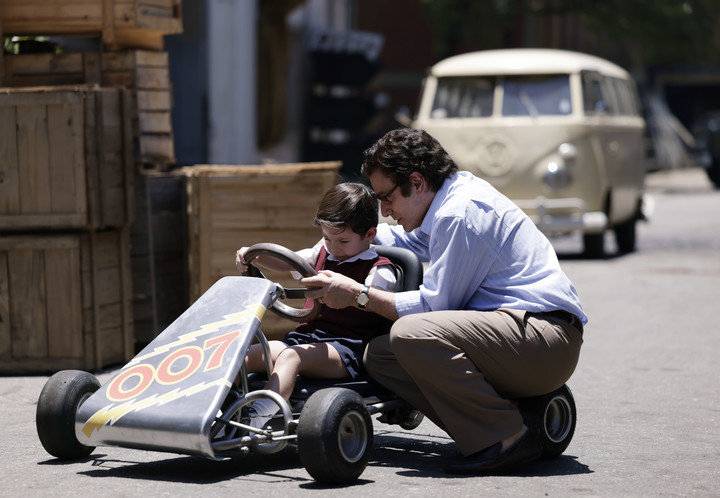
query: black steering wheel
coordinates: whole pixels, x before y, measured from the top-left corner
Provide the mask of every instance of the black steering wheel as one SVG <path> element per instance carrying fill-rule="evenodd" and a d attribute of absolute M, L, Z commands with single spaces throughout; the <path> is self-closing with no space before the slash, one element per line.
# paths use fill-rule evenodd
<path fill-rule="evenodd" d="M 251 277 L 268 278 L 252 263 L 258 256 L 265 255 L 276 259 L 289 265 L 304 277 L 313 276 L 317 274 L 314 268 L 292 251 L 280 245 L 272 243 L 260 243 L 249 247 L 245 255 L 245 259 L 248 265 L 248 272 Z M 305 294 L 306 288 L 287 288 L 281 287 L 282 291 L 279 299 L 274 302 L 271 309 L 281 317 L 298 322 L 304 322 L 312 320 L 318 316 L 325 306 L 315 299 L 313 308 L 299 309 L 280 302 L 284 299 L 306 299 Z"/>

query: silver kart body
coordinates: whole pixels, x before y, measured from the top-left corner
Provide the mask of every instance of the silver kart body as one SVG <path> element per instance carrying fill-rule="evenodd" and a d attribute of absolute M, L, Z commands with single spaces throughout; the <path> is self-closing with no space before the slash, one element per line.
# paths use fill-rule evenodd
<path fill-rule="evenodd" d="M 187 310 L 126 365 L 108 382 L 81 404 L 76 415 L 75 431 L 78 442 L 88 446 L 110 445 L 150 450 L 172 452 L 218 458 L 211 442 L 211 429 L 219 411 L 241 369 L 248 350 L 256 336 L 262 316 L 278 297 L 281 288 L 268 280 L 249 277 L 226 277 L 219 280 Z"/>

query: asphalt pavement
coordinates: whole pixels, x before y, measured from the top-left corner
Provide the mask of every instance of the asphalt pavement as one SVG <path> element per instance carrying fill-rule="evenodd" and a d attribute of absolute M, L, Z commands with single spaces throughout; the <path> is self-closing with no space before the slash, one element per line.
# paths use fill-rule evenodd
<path fill-rule="evenodd" d="M 339 487 L 319 486 L 305 473 L 292 449 L 273 455 L 250 455 L 219 462 L 186 456 L 109 447 L 98 448 L 87 460 L 69 463 L 59 462 L 45 452 L 36 436 L 35 403 L 48 376 L 0 376 L 0 422 L 3 429 L 0 466 L 0 496 L 171 496 L 269 496 L 311 493 L 320 496 L 720 496 L 720 362 L 720 334 L 716 328 L 720 281 L 720 191 L 713 189 L 700 169 L 651 174 L 647 181 L 651 219 L 638 227 L 638 252 L 591 261 L 578 256 L 581 240 L 576 236 L 553 240 L 563 267 L 574 282 L 590 320 L 578 369 L 568 383 L 576 398 L 579 418 L 575 436 L 565 454 L 554 460 L 533 462 L 511 474 L 485 477 L 459 477 L 442 473 L 443 458 L 456 454 L 455 444 L 439 429 L 427 420 L 412 432 L 375 422 L 375 445 L 370 464 L 355 485 Z M 106 381 L 115 370 L 99 372 L 100 381 Z"/>

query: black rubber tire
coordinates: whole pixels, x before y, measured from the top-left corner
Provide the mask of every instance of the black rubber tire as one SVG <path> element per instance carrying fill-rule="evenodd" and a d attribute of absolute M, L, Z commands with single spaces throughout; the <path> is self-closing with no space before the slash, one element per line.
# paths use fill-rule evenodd
<path fill-rule="evenodd" d="M 99 389 L 100 384 L 97 378 L 88 372 L 72 370 L 65 370 L 54 374 L 46 383 L 39 396 L 36 413 L 36 427 L 39 438 L 43 446 L 48 453 L 60 459 L 67 460 L 76 460 L 86 458 L 94 451 L 95 447 L 82 445 L 77 439 L 75 433 L 75 425 L 77 409 L 88 397 Z"/>
<path fill-rule="evenodd" d="M 604 245 L 604 233 L 595 233 L 591 234 L 584 234 L 583 237 L 584 256 L 593 259 L 599 259 L 604 258 L 605 254 Z"/>
<path fill-rule="evenodd" d="M 297 444 L 300 461 L 309 474 L 318 482 L 333 484 L 345 484 L 353 482 L 362 474 L 369 461 L 373 444 L 373 436 L 372 421 L 362 397 L 357 393 L 349 389 L 339 388 L 331 388 L 318 391 L 308 399 L 301 413 L 297 429 Z"/>
<path fill-rule="evenodd" d="M 543 448 L 540 458 L 545 459 L 555 458 L 562 454 L 570 444 L 576 428 L 577 418 L 577 412 L 574 398 L 568 386 L 564 385 L 558 389 L 546 395 L 522 399 L 519 403 L 519 408 L 523 415 L 526 425 L 538 431 L 538 438 Z"/>
<path fill-rule="evenodd" d="M 711 163 L 705 171 L 708 178 L 713 184 L 716 189 L 720 189 L 720 160 L 717 156 L 713 158 Z"/>
<path fill-rule="evenodd" d="M 636 248 L 636 218 L 633 217 L 626 221 L 614 226 L 613 229 L 619 253 L 624 254 L 634 252 Z"/>

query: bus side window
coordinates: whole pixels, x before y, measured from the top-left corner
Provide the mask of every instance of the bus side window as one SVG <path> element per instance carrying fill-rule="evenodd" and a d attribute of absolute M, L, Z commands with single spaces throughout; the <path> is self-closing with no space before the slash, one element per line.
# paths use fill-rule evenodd
<path fill-rule="evenodd" d="M 610 110 L 609 105 L 603 93 L 600 81 L 594 74 L 586 72 L 582 74 L 583 100 L 585 113 L 590 115 L 597 114 L 606 113 Z"/>

